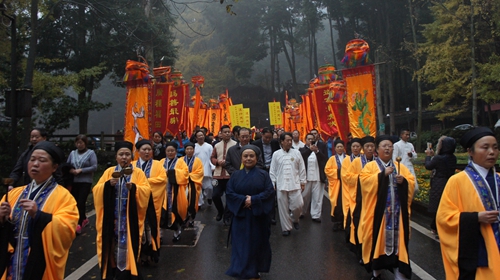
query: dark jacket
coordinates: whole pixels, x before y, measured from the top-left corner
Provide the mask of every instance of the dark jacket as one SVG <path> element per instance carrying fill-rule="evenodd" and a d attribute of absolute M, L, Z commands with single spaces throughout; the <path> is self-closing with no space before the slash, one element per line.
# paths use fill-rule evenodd
<path fill-rule="evenodd" d="M 427 156 L 425 160 L 425 168 L 428 170 L 433 170 L 431 178 L 431 188 L 429 194 L 429 200 L 428 211 L 433 213 L 436 212 L 441 198 L 442 193 L 447 182 L 450 177 L 455 174 L 457 160 L 455 155 L 453 154 L 456 147 L 456 140 L 450 137 L 447 137 L 441 140 L 441 146 L 439 143 L 440 148 L 437 152 L 439 153 L 433 157 Z"/>
<path fill-rule="evenodd" d="M 321 151 L 324 155 L 328 156 L 328 148 L 326 143 L 322 141 L 317 141 L 316 144 L 320 152 Z"/>
<path fill-rule="evenodd" d="M 241 159 L 241 147 L 239 143 L 235 144 L 237 145 L 231 147 L 227 150 L 226 157 L 226 162 L 224 167 L 226 170 L 230 175 L 235 172 L 239 170 L 242 162 Z M 258 161 L 256 166 L 261 169 L 264 169 L 264 165 L 262 160 L 259 156 Z"/>
<path fill-rule="evenodd" d="M 28 184 L 32 181 L 28 173 L 27 167 L 29 159 L 30 158 L 33 146 L 29 144 L 29 147 L 21 154 L 16 163 L 16 164 L 13 169 L 9 176 L 9 178 L 15 179 L 14 180 L 14 185 L 12 186 L 23 186 Z"/>
<path fill-rule="evenodd" d="M 252 144 L 256 146 L 260 149 L 261 152 L 260 159 L 265 166 L 265 159 L 263 145 L 262 139 L 258 139 L 260 140 L 253 141 Z M 272 152 L 272 154 L 275 154 L 273 153 L 281 148 L 279 143 L 276 139 L 272 139 L 270 143 Z"/>
<path fill-rule="evenodd" d="M 316 155 L 319 168 L 320 181 L 323 183 L 326 183 L 326 175 L 324 170 L 327 162 L 328 161 L 328 157 L 320 148 Z M 303 147 L 298 150 L 301 154 L 303 158 L 306 170 L 307 172 L 308 164 L 308 157 L 311 155 L 312 151 L 306 146 Z"/>

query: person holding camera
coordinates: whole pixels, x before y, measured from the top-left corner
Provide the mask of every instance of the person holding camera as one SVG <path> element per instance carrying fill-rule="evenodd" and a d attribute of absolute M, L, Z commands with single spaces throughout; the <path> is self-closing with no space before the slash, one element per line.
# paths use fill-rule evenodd
<path fill-rule="evenodd" d="M 496 172 L 495 165 L 499 157 L 498 143 L 494 133 L 487 127 L 478 127 L 466 133 L 461 139 L 460 143 L 469 155 L 469 162 L 464 170 L 450 177 L 443 192 L 436 216 L 437 227 L 440 237 L 440 243 L 444 266 L 447 279 L 500 279 L 500 231 L 499 220 L 500 196 L 498 187 L 500 186 L 500 175 Z"/>
<path fill-rule="evenodd" d="M 311 217 L 314 222 L 320 223 L 321 219 L 323 196 L 323 192 L 326 181 L 325 167 L 328 160 L 328 156 L 320 151 L 316 144 L 316 141 L 314 135 L 310 133 L 306 135 L 306 143 L 305 147 L 299 149 L 304 161 L 307 181 L 303 192 L 302 193 L 304 204 L 301 217 L 306 214 L 310 204 L 311 208 Z"/>
<path fill-rule="evenodd" d="M 400 135 L 401 140 L 397 142 L 393 145 L 394 147 L 393 156 L 392 160 L 395 161 L 397 157 L 401 157 L 401 164 L 405 165 L 415 177 L 415 193 L 418 192 L 418 184 L 412 162 L 417 158 L 417 154 L 415 151 L 413 144 L 409 142 L 410 138 L 410 133 L 409 129 L 402 129 Z"/>

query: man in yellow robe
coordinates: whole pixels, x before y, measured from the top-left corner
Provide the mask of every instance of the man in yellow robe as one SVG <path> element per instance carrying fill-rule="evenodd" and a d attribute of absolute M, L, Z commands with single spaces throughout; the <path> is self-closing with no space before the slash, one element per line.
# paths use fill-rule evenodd
<path fill-rule="evenodd" d="M 67 189 L 57 183 L 52 175 L 64 158 L 63 152 L 51 142 L 43 141 L 35 145 L 28 156 L 29 159 L 27 169 L 32 182 L 23 187 L 15 188 L 2 198 L 0 205 L 0 279 L 41 279 L 46 280 L 63 279 L 70 247 L 75 237 L 75 232 L 79 217 L 76 201 Z"/>
<path fill-rule="evenodd" d="M 470 157 L 470 161 L 465 170 L 451 177 L 448 181 L 443 192 L 437 212 L 436 220 L 440 239 L 440 243 L 444 266 L 446 274 L 446 279 L 500 279 L 500 246 L 499 217 L 499 196 L 500 176 L 495 170 L 495 164 L 499 156 L 498 144 L 494 134 L 489 128 L 479 127 L 466 133 L 459 142 L 467 151 Z"/>
<path fill-rule="evenodd" d="M 359 176 L 362 195 L 362 208 L 364 213 L 362 224 L 362 251 L 363 261 L 367 270 L 373 272 L 372 280 L 379 279 L 383 269 L 389 269 L 394 271 L 395 279 L 410 279 L 411 271 L 408 251 L 410 226 L 409 224 L 415 179 L 412 173 L 402 164 L 392 162 L 393 143 L 389 135 L 377 136 L 376 144 L 378 156 L 374 161 L 366 164 Z"/>
<path fill-rule="evenodd" d="M 361 187 L 359 181 L 359 175 L 366 164 L 372 161 L 377 157 L 374 155 L 375 149 L 375 138 L 371 136 L 366 136 L 361 139 L 362 148 L 364 153 L 352 161 L 346 174 L 347 184 L 354 184 L 356 188 L 354 200 L 352 207 L 353 208 L 352 219 L 353 235 L 350 239 L 351 243 L 355 244 L 354 250 L 360 264 L 363 264 L 361 246 L 362 226 L 360 225 L 363 215 Z"/>
<path fill-rule="evenodd" d="M 166 194 L 164 198 L 163 206 L 164 215 L 162 215 L 161 227 L 165 229 L 170 229 L 174 231 L 173 243 L 179 241 L 181 233 L 182 227 L 187 217 L 188 207 L 188 201 L 186 191 L 189 180 L 189 174 L 188 167 L 183 159 L 177 158 L 177 151 L 178 145 L 174 142 L 166 142 L 166 158 L 161 161 L 161 162 L 167 173 L 167 187 Z"/>
<path fill-rule="evenodd" d="M 152 191 L 146 217 L 146 221 L 145 230 L 146 238 L 143 238 L 141 253 L 142 262 L 147 263 L 149 262 L 148 257 L 156 263 L 159 261 L 160 237 L 160 227 L 161 209 L 165 194 L 167 181 L 166 176 L 166 172 L 162 165 L 159 161 L 153 159 L 153 148 L 150 140 L 144 139 L 139 141 L 135 145 L 139 155 L 139 159 L 132 162 L 133 166 L 141 169 L 145 174 Z"/>
<path fill-rule="evenodd" d="M 94 204 L 96 213 L 96 230 L 97 234 L 96 241 L 99 265 L 101 269 L 101 279 L 136 279 L 139 275 L 137 261 L 139 257 L 141 240 L 144 229 L 144 223 L 151 194 L 151 188 L 143 171 L 139 168 L 135 168 L 131 165 L 133 144 L 126 141 L 115 143 L 116 158 L 118 165 L 107 169 L 93 189 Z"/>
<path fill-rule="evenodd" d="M 356 200 L 357 180 L 358 174 L 350 173 L 350 168 L 351 164 L 354 160 L 360 156 L 361 146 L 361 139 L 357 138 L 354 138 L 347 144 L 352 146 L 348 149 L 352 152 L 349 156 L 346 156 L 342 163 L 341 171 L 342 191 L 342 205 L 344 216 L 344 227 L 346 234 L 346 242 L 352 244 L 352 250 L 355 250 L 354 247 L 356 244 L 354 233 L 355 228 L 352 224 L 353 218 L 353 212 L 356 204 Z"/>
<path fill-rule="evenodd" d="M 198 208 L 198 202 L 202 188 L 202 183 L 204 175 L 204 167 L 202 161 L 198 158 L 194 156 L 195 145 L 190 142 L 185 145 L 185 151 L 186 155 L 182 158 L 186 164 L 188 168 L 189 173 L 188 196 L 188 204 L 189 226 L 191 227 L 195 226 L 193 220 L 195 219 Z"/>
<path fill-rule="evenodd" d="M 344 142 L 339 140 L 334 141 L 335 153 L 327 162 L 325 168 L 325 173 L 328 179 L 329 186 L 328 191 L 331 204 L 331 218 L 334 223 L 333 230 L 336 231 L 344 229 L 344 214 L 342 208 L 342 188 L 341 173 L 342 163 L 345 157 Z"/>

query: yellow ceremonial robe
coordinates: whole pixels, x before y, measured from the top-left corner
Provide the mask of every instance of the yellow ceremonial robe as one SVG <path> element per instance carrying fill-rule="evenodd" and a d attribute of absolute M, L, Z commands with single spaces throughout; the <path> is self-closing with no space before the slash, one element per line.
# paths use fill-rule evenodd
<path fill-rule="evenodd" d="M 171 220 L 173 225 L 176 222 L 179 224 L 183 223 L 187 217 L 188 203 L 186 192 L 187 187 L 189 180 L 189 173 L 188 168 L 186 164 L 182 158 L 178 158 L 176 164 L 174 168 L 175 172 L 175 179 L 177 183 L 178 187 L 177 204 L 177 209 L 172 209 L 172 216 Z M 167 210 L 167 199 L 168 193 L 166 193 L 165 197 L 164 195 L 163 209 Z M 175 210 L 179 215 L 181 221 L 175 221 Z M 164 166 L 166 158 L 160 161 L 163 167 Z M 167 172 L 167 182 L 168 180 L 168 170 Z M 174 193 L 171 194 L 174 196 Z"/>
<path fill-rule="evenodd" d="M 198 209 L 198 202 L 199 198 L 202 188 L 202 183 L 204 175 L 204 167 L 202 161 L 197 157 L 195 157 L 194 160 L 191 173 L 190 171 L 189 174 L 189 178 L 193 183 L 194 181 L 196 191 L 194 194 L 192 190 L 191 191 L 191 187 L 189 187 L 188 198 L 189 205 L 193 205 L 194 208 L 197 213 Z M 181 158 L 184 162 L 184 160 L 187 156 Z"/>
<path fill-rule="evenodd" d="M 133 167 L 133 172 L 131 175 L 130 182 L 136 184 L 135 194 L 135 201 L 136 209 L 131 209 L 131 201 L 133 198 L 130 190 L 127 203 L 127 265 L 125 270 L 130 272 L 131 275 L 138 276 L 137 264 L 137 260 L 140 254 L 140 247 L 143 231 L 144 233 L 144 222 L 151 192 L 151 188 L 143 171 L 139 168 Z M 105 226 L 114 226 L 107 224 L 103 226 L 105 212 L 114 211 L 114 201 L 110 209 L 105 209 L 105 200 L 109 199 L 108 195 L 115 196 L 114 187 L 106 183 L 112 178 L 112 174 L 115 170 L 115 167 L 109 167 L 103 174 L 98 182 L 93 189 L 93 195 L 96 214 L 96 230 L 97 234 L 96 241 L 97 250 L 99 265 L 101 269 L 101 275 L 102 279 L 106 279 L 108 274 L 108 265 L 111 260 L 109 258 L 110 255 L 114 256 L 114 251 L 104 252 L 103 243 L 107 242 L 112 243 L 115 236 L 103 236 L 103 230 Z M 137 228 L 131 228 L 131 219 L 134 219 L 133 223 L 137 225 Z M 106 189 L 106 187 L 111 187 L 111 190 Z M 103 256 L 109 256 L 103 260 Z"/>
<path fill-rule="evenodd" d="M 150 177 L 147 179 L 152 191 L 153 201 L 157 220 L 158 234 L 160 231 L 161 210 L 165 195 L 166 191 L 166 187 L 167 179 L 166 172 L 163 166 L 160 161 L 153 160 L 150 172 Z M 157 244 L 160 244 L 160 239 L 161 237 L 159 233 L 157 239 Z M 132 165 L 136 167 L 137 161 L 133 161 Z"/>
<path fill-rule="evenodd" d="M 328 191 L 329 197 L 331 204 L 331 215 L 333 218 L 336 205 L 337 207 L 337 202 L 339 191 L 341 187 L 341 179 L 339 176 L 340 170 L 337 164 L 335 156 L 330 157 L 325 166 L 325 173 L 327 177 L 329 185 Z"/>
<path fill-rule="evenodd" d="M 398 184 L 398 191 L 400 207 L 398 245 L 396 253 L 389 256 L 386 255 L 385 250 L 386 246 L 385 233 L 386 222 L 384 212 L 386 205 L 389 181 L 389 176 L 384 175 L 375 160 L 366 164 L 359 176 L 361 186 L 363 215 L 360 224 L 362 227 L 362 255 L 363 261 L 369 271 L 374 270 L 391 268 L 397 261 L 398 268 L 407 278 L 411 278 L 411 272 L 408 252 L 409 230 L 409 222 L 411 211 L 411 203 L 413 198 L 415 179 L 413 175 L 405 165 L 401 164 L 399 172 L 405 179 L 402 184 Z"/>
<path fill-rule="evenodd" d="M 485 211 L 485 208 L 479 197 L 475 187 L 466 172 L 462 171 L 449 179 L 443 192 L 437 212 L 436 220 L 440 241 L 443 262 L 446 274 L 446 279 L 459 279 L 459 276 L 465 279 L 477 279 L 481 280 L 500 279 L 500 253 L 490 224 L 478 223 L 478 212 Z M 474 242 L 473 238 L 478 236 L 480 232 L 484 241 L 487 256 L 488 266 L 484 267 L 477 267 L 477 254 L 478 242 Z M 472 254 L 467 252 L 476 249 L 476 260 Z M 464 277 L 464 270 L 472 274 Z"/>
<path fill-rule="evenodd" d="M 50 221 L 44 221 L 41 229 L 41 239 L 43 246 L 43 256 L 45 261 L 45 269 L 40 273 L 43 273 L 42 279 L 47 280 L 64 279 L 65 268 L 69 252 L 72 242 L 76 236 L 75 231 L 78 223 L 79 215 L 75 200 L 69 191 L 60 185 L 57 185 L 47 197 L 40 211 L 52 215 Z M 15 188 L 9 192 L 9 202 L 12 208 L 16 203 L 26 186 Z M 41 252 L 35 253 L 39 248 L 34 248 L 32 244 L 29 252 L 42 256 Z M 9 245 L 9 252 L 14 253 L 14 248 Z M 2 280 L 6 279 L 6 271 L 3 272 Z M 41 222 L 36 222 L 35 227 L 40 226 Z M 32 233 L 36 233 L 39 231 L 35 228 Z M 1 201 L 5 201 L 5 195 Z M 6 252 L 1 252 L 1 254 L 6 254 Z M 27 266 L 30 266 L 29 260 Z M 33 261 L 38 261 L 34 258 Z M 43 262 L 38 262 L 39 265 Z"/>
<path fill-rule="evenodd" d="M 352 244 L 356 244 L 355 239 L 355 227 L 353 224 L 353 214 L 356 204 L 356 197 L 358 173 L 351 173 L 351 156 L 346 156 L 342 163 L 341 173 L 342 187 L 342 200 L 344 216 L 344 228 L 350 230 L 349 235 L 349 242 Z M 350 215 L 350 225 L 347 224 L 348 219 L 348 215 Z M 356 160 L 356 158 L 353 159 Z"/>

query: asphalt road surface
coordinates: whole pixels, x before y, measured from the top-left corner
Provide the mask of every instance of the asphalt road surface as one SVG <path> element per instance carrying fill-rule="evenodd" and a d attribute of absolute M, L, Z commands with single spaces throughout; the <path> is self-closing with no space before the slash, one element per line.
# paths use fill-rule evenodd
<path fill-rule="evenodd" d="M 333 232 L 330 217 L 330 202 L 324 197 L 322 223 L 314 223 L 308 215 L 300 221 L 300 230 L 292 230 L 291 236 L 282 237 L 279 222 L 271 227 L 272 262 L 270 272 L 261 274 L 262 279 L 361 279 L 370 279 L 370 274 L 360 265 L 345 242 L 343 231 Z M 231 248 L 227 246 L 228 227 L 215 220 L 217 211 L 213 205 L 205 207 L 197 214 L 195 228 L 183 232 L 180 243 L 172 244 L 172 231 L 167 231 L 163 237 L 164 241 L 161 250 L 160 262 L 156 265 L 140 266 L 144 279 L 233 279 L 225 274 L 230 262 Z M 430 218 L 413 208 L 412 215 L 410 245 L 409 251 L 413 274 L 411 279 L 445 279 L 444 271 L 440 252 L 439 243 L 429 231 Z M 76 237 L 71 248 L 66 270 L 66 279 L 100 279 L 95 243 L 95 216 L 89 211 L 90 226 L 83 229 L 82 234 Z M 393 279 L 392 274 L 387 271 L 383 273 L 383 279 Z"/>

